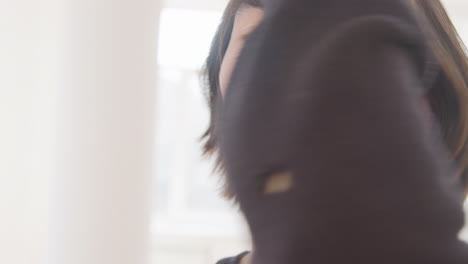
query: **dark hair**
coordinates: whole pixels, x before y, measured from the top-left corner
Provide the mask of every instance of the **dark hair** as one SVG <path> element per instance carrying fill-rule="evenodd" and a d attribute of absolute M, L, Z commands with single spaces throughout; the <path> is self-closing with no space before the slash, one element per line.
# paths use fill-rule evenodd
<path fill-rule="evenodd" d="M 203 134 L 201 138 L 203 142 L 203 154 L 208 155 L 215 156 L 216 161 L 214 171 L 223 173 L 223 170 L 220 157 L 217 153 L 218 149 L 215 124 L 216 108 L 216 104 L 219 98 L 220 90 L 219 74 L 222 62 L 230 41 L 235 19 L 237 12 L 242 5 L 261 7 L 260 0 L 231 0 L 228 4 L 225 10 L 220 23 L 211 44 L 211 48 L 208 55 L 203 72 L 203 76 L 205 85 L 205 96 L 208 103 L 210 114 L 210 121 L 207 129 Z M 225 182 L 223 190 L 224 195 L 228 197 L 232 197 L 231 193 L 229 189 L 229 185 Z"/>
<path fill-rule="evenodd" d="M 428 94 L 432 110 L 440 123 L 444 139 L 454 159 L 457 163 L 458 170 L 455 176 L 461 183 L 465 191 L 465 195 L 468 194 L 468 81 L 468 61 L 466 49 L 443 5 L 439 0 L 412 0 L 410 2 L 421 25 L 430 41 L 432 51 L 441 67 L 443 73 L 449 81 L 449 85 L 434 87 Z"/>
<path fill-rule="evenodd" d="M 444 140 L 458 166 L 457 179 L 461 181 L 464 189 L 468 191 L 468 150 L 467 146 L 468 140 L 468 61 L 465 48 L 444 7 L 439 0 L 411 0 L 410 5 L 425 34 L 430 41 L 432 51 L 446 78 L 439 78 L 439 81 L 447 80 L 447 85 L 439 85 L 428 92 L 428 99 L 433 113 L 441 125 Z M 203 151 L 205 155 L 214 155 L 216 159 L 215 171 L 223 172 L 222 163 L 218 153 L 215 121 L 216 111 L 216 105 L 219 101 L 220 88 L 219 81 L 220 67 L 229 44 L 236 14 L 239 8 L 244 4 L 259 7 L 261 6 L 260 0 L 231 0 L 225 11 L 220 24 L 212 42 L 212 46 L 206 61 L 204 72 L 206 84 L 205 92 L 211 115 L 209 126 L 202 136 L 203 144 Z M 231 199 L 233 195 L 229 187 L 229 183 L 225 183 L 224 194 Z"/>

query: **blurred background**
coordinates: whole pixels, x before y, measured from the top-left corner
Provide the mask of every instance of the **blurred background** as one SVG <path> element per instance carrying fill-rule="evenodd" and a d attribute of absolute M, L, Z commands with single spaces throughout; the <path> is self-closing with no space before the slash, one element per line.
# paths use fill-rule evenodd
<path fill-rule="evenodd" d="M 213 161 L 201 156 L 199 137 L 207 126 L 208 114 L 202 91 L 200 70 L 227 0 L 169 0 L 161 1 L 139 0 L 41 0 L 0 0 L 0 263 L 40 264 L 107 263 L 210 264 L 223 257 L 235 255 L 251 248 L 248 233 L 242 218 L 233 204 L 220 197 L 220 176 L 212 173 Z M 443 0 L 462 38 L 468 43 L 468 2 L 464 0 Z M 468 233 L 462 232 L 461 236 L 468 240 Z M 119 164 L 113 168 L 102 164 Z M 142 256 L 136 262 L 134 255 Z M 117 53 L 121 59 L 115 59 Z"/>

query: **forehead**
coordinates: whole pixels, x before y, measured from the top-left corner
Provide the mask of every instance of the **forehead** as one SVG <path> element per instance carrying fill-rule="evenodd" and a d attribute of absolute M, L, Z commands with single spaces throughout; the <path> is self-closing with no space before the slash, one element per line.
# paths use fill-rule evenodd
<path fill-rule="evenodd" d="M 235 23 L 234 28 L 248 26 L 246 27 L 255 26 L 259 22 L 263 15 L 263 11 L 261 8 L 253 6 L 247 5 L 243 5 L 245 6 L 240 7 L 237 12 L 235 16 Z"/>

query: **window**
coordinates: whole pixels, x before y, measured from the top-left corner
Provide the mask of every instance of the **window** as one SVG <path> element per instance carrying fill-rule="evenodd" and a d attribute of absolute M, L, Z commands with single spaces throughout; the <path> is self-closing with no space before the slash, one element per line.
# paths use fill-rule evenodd
<path fill-rule="evenodd" d="M 208 109 L 203 96 L 200 78 L 200 70 L 208 53 L 211 41 L 221 17 L 221 13 L 217 11 L 202 11 L 165 8 L 161 12 L 158 60 L 158 85 L 157 102 L 156 167 L 154 219 L 152 231 L 155 235 L 155 263 L 214 263 L 220 258 L 239 253 L 249 248 L 243 221 L 233 205 L 219 197 L 219 175 L 212 174 L 213 162 L 201 156 L 201 144 L 198 140 L 206 128 L 209 120 Z"/>

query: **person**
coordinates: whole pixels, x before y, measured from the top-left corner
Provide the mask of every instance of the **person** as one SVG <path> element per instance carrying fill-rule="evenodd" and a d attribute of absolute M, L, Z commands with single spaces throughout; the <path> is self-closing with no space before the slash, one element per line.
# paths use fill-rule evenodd
<path fill-rule="evenodd" d="M 225 173 L 225 195 L 237 201 L 251 231 L 254 247 L 253 254 L 243 253 L 237 257 L 219 261 L 224 264 L 252 262 L 256 264 L 305 263 L 468 263 L 468 248 L 457 236 L 464 223 L 462 204 L 468 189 L 468 64 L 463 45 L 440 0 L 349 0 L 345 1 L 333 0 L 230 0 L 212 44 L 205 70 L 211 121 L 203 136 L 205 154 L 217 156 L 217 170 Z"/>

